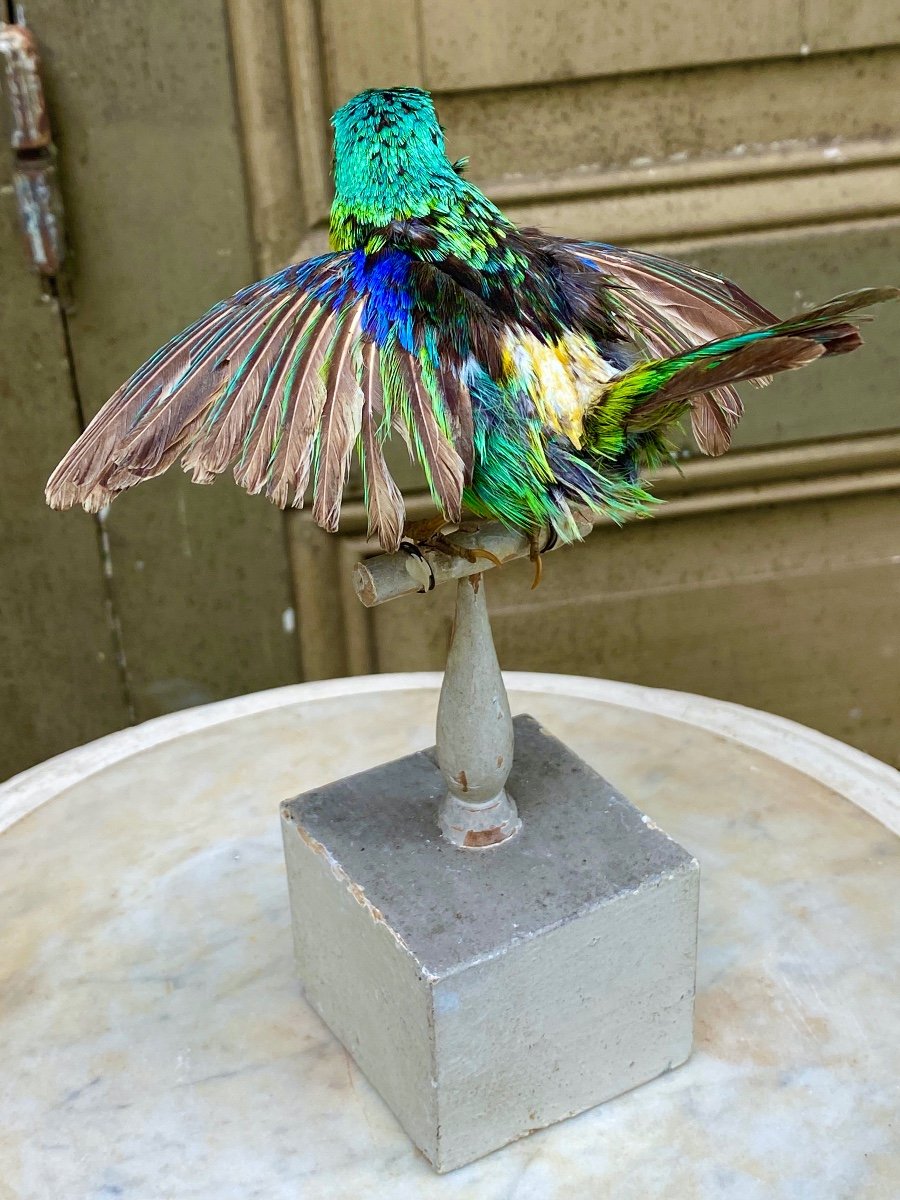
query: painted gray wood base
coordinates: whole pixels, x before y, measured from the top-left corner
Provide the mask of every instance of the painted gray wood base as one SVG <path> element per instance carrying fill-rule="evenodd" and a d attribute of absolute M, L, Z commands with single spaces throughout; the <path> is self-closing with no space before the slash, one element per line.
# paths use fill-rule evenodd
<path fill-rule="evenodd" d="M 415 754 L 305 794 L 281 806 L 297 962 L 306 997 L 354 1057 L 419 1148 L 440 1172 L 452 1170 L 511 1141 L 626 1091 L 685 1061 L 691 1050 L 699 874 L 698 863 L 532 718 L 515 718 L 515 755 L 508 786 L 524 823 L 520 833 L 502 846 L 476 851 L 456 848 L 441 838 L 436 819 L 444 787 L 431 750 Z"/>

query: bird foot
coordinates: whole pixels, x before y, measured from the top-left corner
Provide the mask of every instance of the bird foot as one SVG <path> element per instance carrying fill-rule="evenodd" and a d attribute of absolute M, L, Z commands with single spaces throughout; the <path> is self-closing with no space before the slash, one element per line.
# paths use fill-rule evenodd
<path fill-rule="evenodd" d="M 473 564 L 480 558 L 488 560 L 496 566 L 503 566 L 502 561 L 490 551 L 484 548 L 470 548 L 457 545 L 449 540 L 450 535 L 465 527 L 457 523 L 447 521 L 442 515 L 420 521 L 407 523 L 399 549 L 415 560 L 422 569 L 415 574 L 421 575 L 422 585 L 420 592 L 433 591 L 435 584 L 434 573 L 424 551 L 437 551 L 449 557 L 462 558 Z"/>

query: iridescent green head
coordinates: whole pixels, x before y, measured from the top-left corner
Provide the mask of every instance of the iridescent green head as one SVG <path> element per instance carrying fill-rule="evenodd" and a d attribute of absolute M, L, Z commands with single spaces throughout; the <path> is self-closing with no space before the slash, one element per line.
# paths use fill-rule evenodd
<path fill-rule="evenodd" d="M 343 227 L 351 217 L 357 226 L 378 228 L 394 219 L 427 215 L 447 193 L 454 193 L 461 180 L 445 153 L 443 134 L 429 93 L 411 86 L 361 91 L 333 115 L 335 195 L 332 225 L 336 243 L 342 241 Z"/>

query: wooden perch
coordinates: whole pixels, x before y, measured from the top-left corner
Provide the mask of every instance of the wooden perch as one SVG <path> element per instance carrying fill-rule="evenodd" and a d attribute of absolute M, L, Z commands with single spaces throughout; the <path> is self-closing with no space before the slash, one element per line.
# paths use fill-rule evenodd
<path fill-rule="evenodd" d="M 353 582 L 357 596 L 366 607 L 372 607 L 401 596 L 425 590 L 425 583 L 430 581 L 428 567 L 434 576 L 434 586 L 486 571 L 497 564 L 490 558 L 479 554 L 471 561 L 461 556 L 452 556 L 435 549 L 420 547 L 424 561 L 404 551 L 375 556 L 354 565 Z M 486 551 L 502 564 L 529 555 L 530 543 L 524 535 L 509 529 L 498 522 L 472 523 L 445 536 L 445 541 L 464 550 Z M 593 526 L 587 518 L 579 514 L 575 517 L 583 537 Z"/>

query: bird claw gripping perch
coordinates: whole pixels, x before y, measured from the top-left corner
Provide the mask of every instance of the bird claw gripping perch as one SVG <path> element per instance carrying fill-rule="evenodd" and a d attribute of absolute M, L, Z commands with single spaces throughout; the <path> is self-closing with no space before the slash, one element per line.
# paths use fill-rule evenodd
<path fill-rule="evenodd" d="M 531 590 L 536 590 L 542 581 L 543 575 L 543 555 L 556 548 L 559 542 L 559 536 L 555 528 L 551 527 L 547 529 L 532 531 L 529 535 L 529 557 L 533 565 L 534 571 Z"/>
<path fill-rule="evenodd" d="M 462 545 L 449 540 L 451 535 L 458 532 L 471 532 L 478 527 L 449 522 L 441 515 L 424 521 L 411 523 L 405 527 L 399 550 L 409 557 L 407 568 L 413 577 L 421 580 L 420 593 L 432 592 L 436 583 L 434 570 L 426 551 L 436 552 L 451 558 L 460 558 L 475 565 L 480 558 L 498 567 L 503 565 L 502 560 L 487 547 Z"/>
<path fill-rule="evenodd" d="M 410 561 L 407 565 L 408 572 L 414 578 L 421 579 L 422 585 L 416 590 L 423 594 L 434 590 L 436 583 L 435 573 L 428 559 L 417 544 L 403 539 L 400 544 L 399 551 L 409 556 Z"/>
<path fill-rule="evenodd" d="M 475 561 L 464 555 L 447 556 L 439 552 L 420 551 L 421 557 L 402 548 L 397 552 L 373 555 L 357 562 L 353 569 L 353 585 L 359 599 L 368 608 L 401 596 L 430 590 L 432 576 L 436 586 L 490 570 L 498 562 L 503 565 L 531 555 L 532 541 L 524 534 L 504 527 L 501 523 L 481 521 L 448 535 L 454 544 L 469 550 L 489 552 L 485 554 L 475 554 Z M 583 539 L 591 532 L 592 523 L 583 512 L 576 512 L 577 535 Z M 551 539 L 541 548 L 545 553 L 565 543 Z"/>

